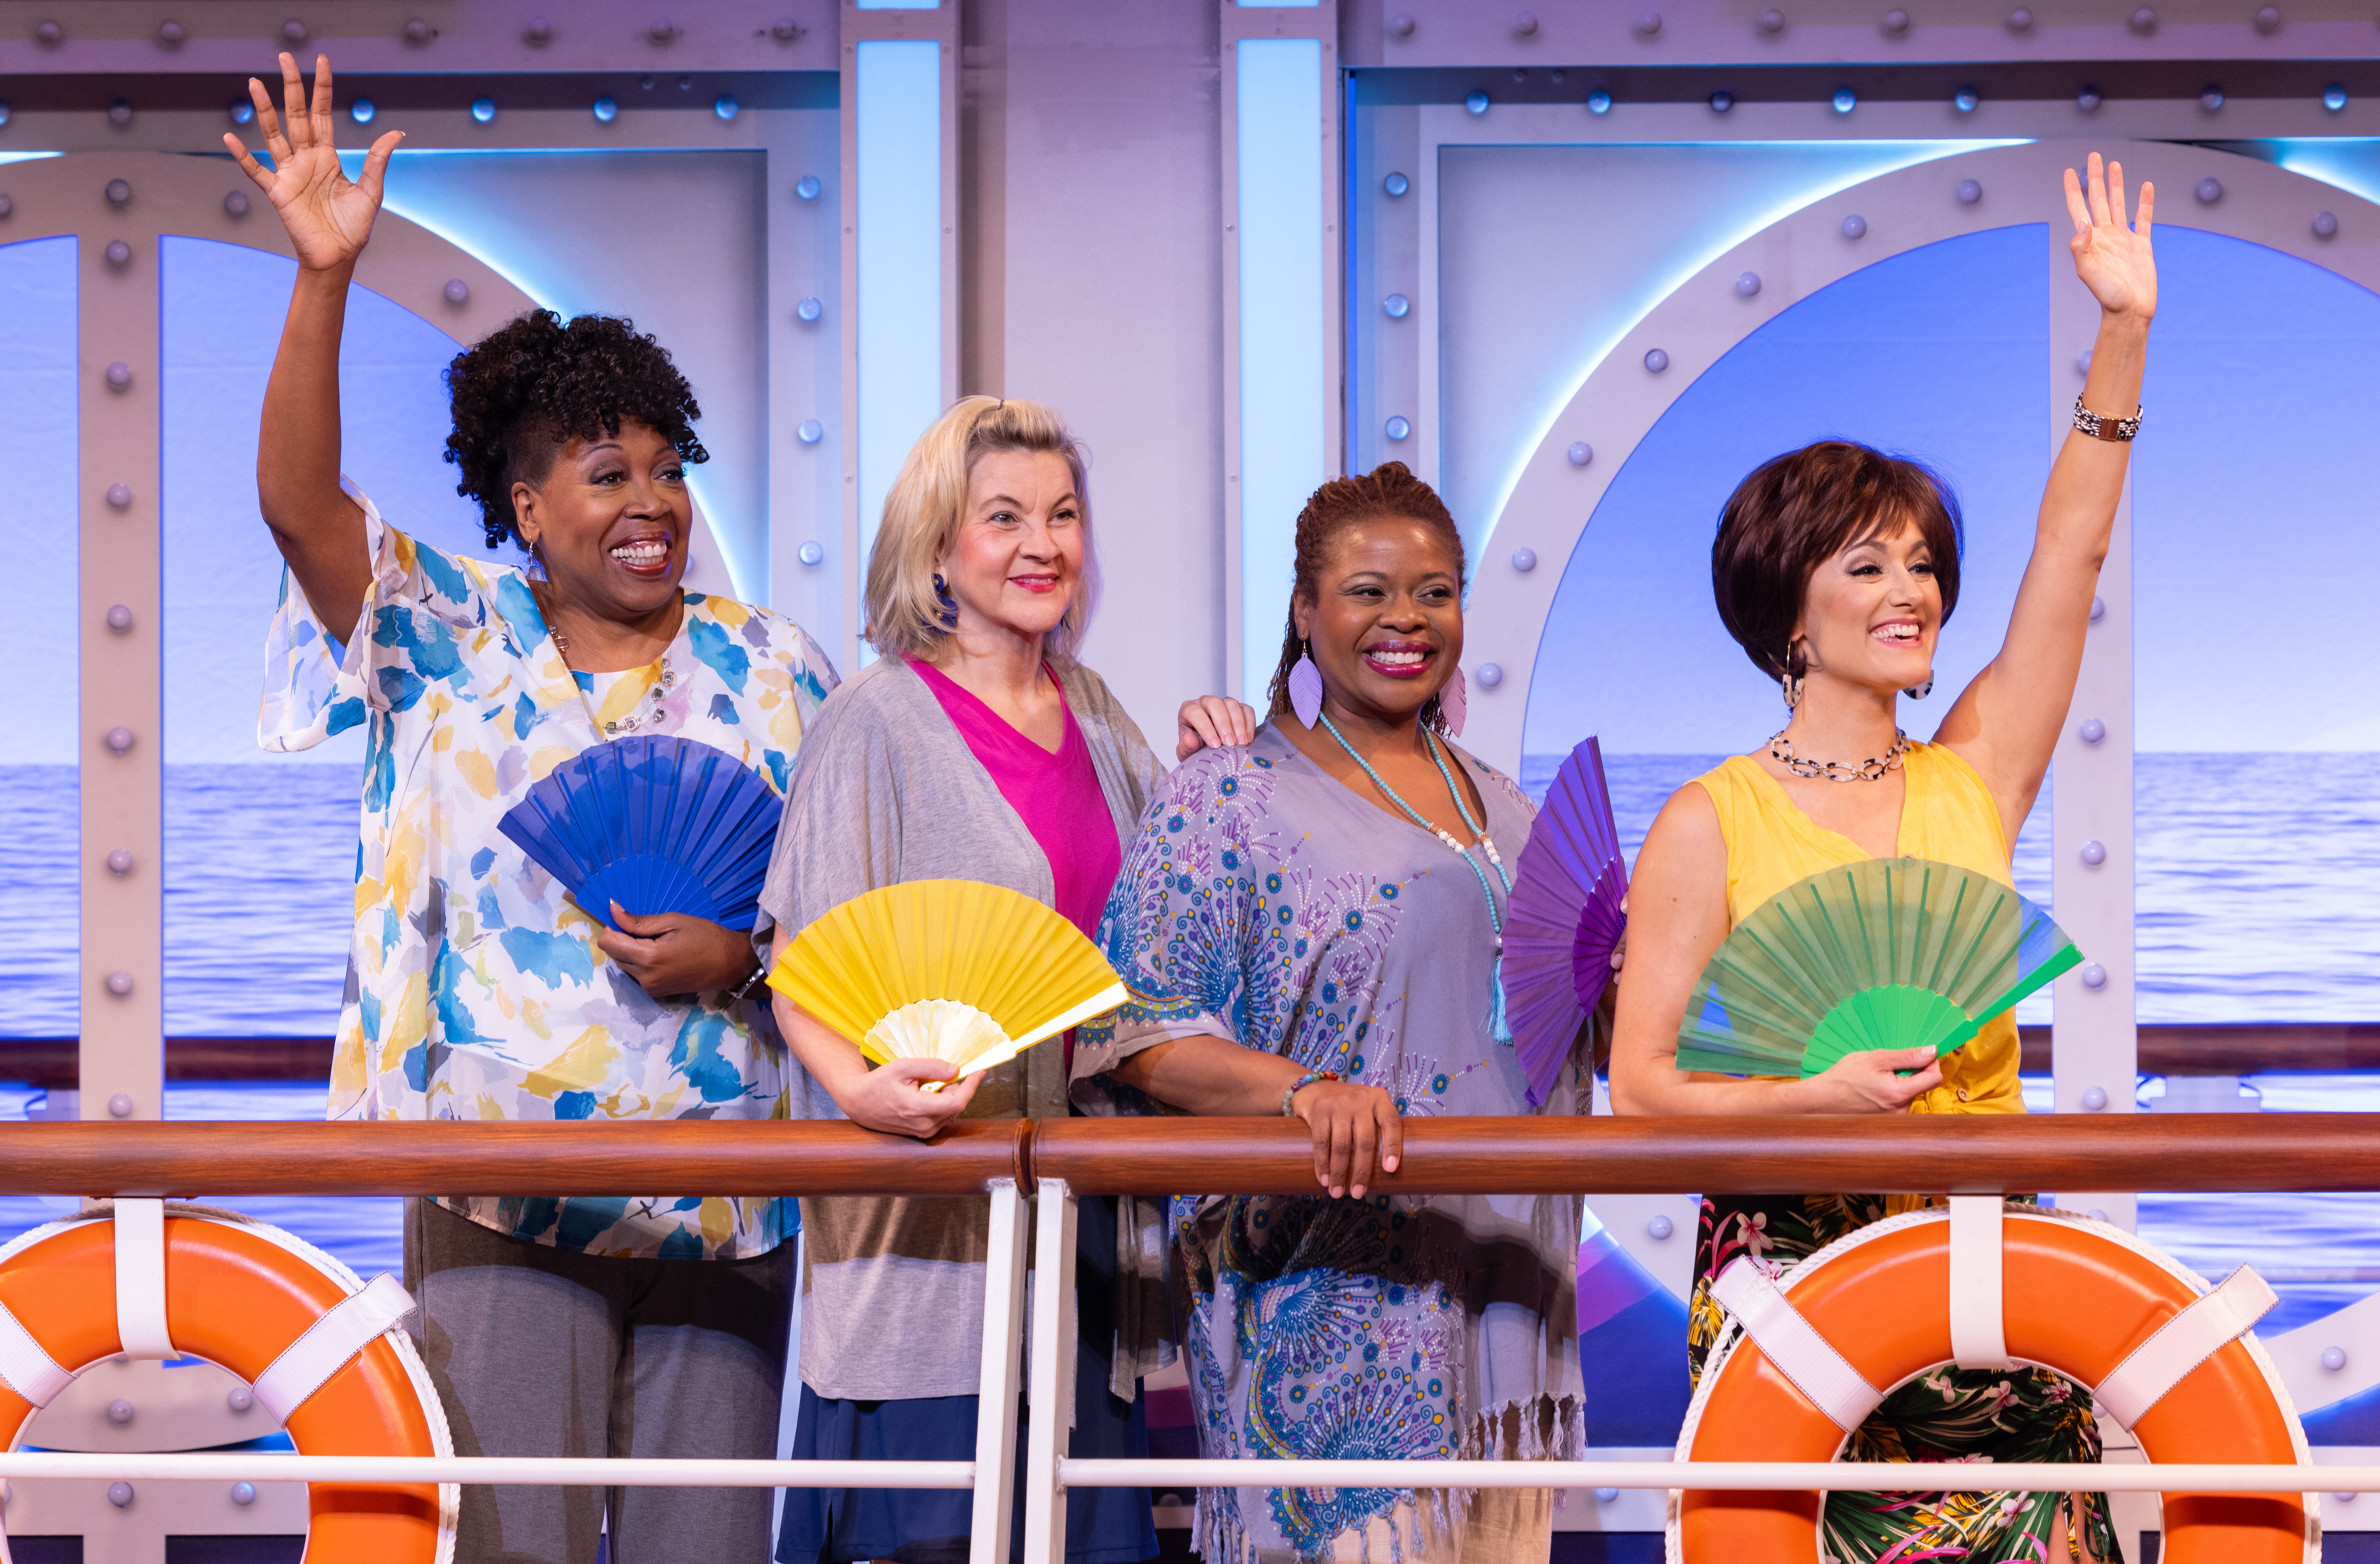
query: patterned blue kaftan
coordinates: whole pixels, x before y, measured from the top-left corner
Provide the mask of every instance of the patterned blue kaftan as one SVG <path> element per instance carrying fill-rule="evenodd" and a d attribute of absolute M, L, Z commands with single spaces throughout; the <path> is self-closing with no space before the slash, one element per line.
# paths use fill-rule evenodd
<path fill-rule="evenodd" d="M 1109 906 L 1102 943 L 1133 993 L 1125 1009 L 1078 1032 L 1073 1096 L 1088 1112 L 1166 1111 L 1103 1073 L 1135 1052 L 1174 1037 L 1217 1036 L 1390 1091 L 1405 1116 L 1585 1112 L 1586 1084 L 1575 1061 L 1544 1109 L 1531 1109 L 1512 1046 L 1491 1041 L 1488 1022 L 1496 937 L 1477 877 L 1443 842 L 1342 786 L 1268 724 L 1249 747 L 1203 751 L 1183 766 L 1150 805 Z M 1573 1293 L 1581 1211 L 1576 1196 L 1182 1196 L 1171 1204 L 1188 1368 L 1203 1455 L 1212 1458 L 1573 1459 L 1584 1441 Z M 1409 1491 L 1202 1489 L 1195 1544 L 1213 1564 L 1288 1551 L 1311 1558 L 1391 1509 Z M 1534 811 L 1511 781 L 1449 746 L 1487 804 L 1488 830 L 1508 867 L 1517 862 Z M 1423 1500 L 1442 1525 L 1450 1509 L 1444 1494 Z"/>

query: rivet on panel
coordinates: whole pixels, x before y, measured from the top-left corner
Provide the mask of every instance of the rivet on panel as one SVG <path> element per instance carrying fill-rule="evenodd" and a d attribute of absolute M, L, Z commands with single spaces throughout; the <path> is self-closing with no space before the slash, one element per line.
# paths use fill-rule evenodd
<path fill-rule="evenodd" d="M 5 193 L 0 193 L 0 219 L 6 219 L 13 214 L 13 199 Z M 5 123 L 4 119 L 0 123 Z"/>
<path fill-rule="evenodd" d="M 236 189 L 226 193 L 223 201 L 223 209 L 227 215 L 236 218 L 245 217 L 250 212 L 250 200 L 247 192 Z"/>
<path fill-rule="evenodd" d="M 2105 598 L 2095 595 L 2092 600 L 2088 614 L 2089 622 L 2097 623 L 2104 617 L 2106 611 Z"/>
<path fill-rule="evenodd" d="M 1868 230 L 1868 225 L 1864 217 L 1857 213 L 1846 215 L 1840 226 L 1844 238 L 1855 240 L 1864 237 Z"/>
<path fill-rule="evenodd" d="M 1734 105 L 1735 100 L 1731 92 L 1720 89 L 1711 93 L 1708 102 L 1713 112 L 1723 115 L 1729 113 Z"/>
<path fill-rule="evenodd" d="M 822 303 L 817 297 L 807 297 L 798 301 L 795 310 L 796 319 L 805 323 L 817 321 L 822 314 Z"/>
<path fill-rule="evenodd" d="M 256 1497 L 256 1489 L 253 1484 L 246 1481 L 241 1481 L 231 1485 L 228 1497 L 235 1505 L 245 1507 L 254 1503 Z"/>
<path fill-rule="evenodd" d="M 813 418 L 806 418 L 797 425 L 795 432 L 797 439 L 806 444 L 815 444 L 822 439 L 823 427 L 820 420 Z"/>
<path fill-rule="evenodd" d="M 1411 435 L 1411 421 L 1402 415 L 1394 415 L 1386 420 L 1382 430 L 1386 438 L 1392 442 L 1402 442 Z"/>
<path fill-rule="evenodd" d="M 740 111 L 740 103 L 733 94 L 722 94 L 714 101 L 713 113 L 721 121 L 733 121 Z"/>
<path fill-rule="evenodd" d="M 1780 10 L 1772 7 L 1762 12 L 1758 18 L 1756 24 L 1760 31 L 1770 36 L 1780 34 L 1786 28 L 1786 18 Z"/>
<path fill-rule="evenodd" d="M 127 1399 L 118 1398 L 108 1403 L 106 1414 L 110 1422 L 121 1425 L 128 1425 L 133 1421 L 136 1414 L 134 1404 Z"/>
<path fill-rule="evenodd" d="M 2078 91 L 2075 101 L 2079 111 L 2085 113 L 2095 113 L 2101 105 L 2103 101 L 2102 95 L 2095 86 L 2085 86 Z"/>
<path fill-rule="evenodd" d="M 232 103 L 227 106 L 227 115 L 232 123 L 238 126 L 246 126 L 253 123 L 254 112 L 252 102 L 245 98 Z"/>
<path fill-rule="evenodd" d="M 116 848 L 109 852 L 104 860 L 105 866 L 110 873 L 120 878 L 130 874 L 136 867 L 135 855 L 125 848 Z"/>
<path fill-rule="evenodd" d="M 135 1104 L 129 1094 L 118 1093 L 109 1097 L 106 1109 L 113 1118 L 130 1118 L 135 1110 Z"/>
<path fill-rule="evenodd" d="M 1514 571 L 1524 574 L 1533 572 L 1537 563 L 1537 557 L 1534 550 L 1524 547 L 1513 551 L 1511 556 L 1511 564 Z"/>
<path fill-rule="evenodd" d="M 1402 320 L 1409 314 L 1411 308 L 1410 300 L 1401 293 L 1391 293 L 1383 302 L 1384 312 L 1391 319 Z"/>
<path fill-rule="evenodd" d="M 129 264 L 133 255 L 130 245 L 121 239 L 109 240 L 103 252 L 105 261 L 112 266 L 120 268 Z"/>
<path fill-rule="evenodd" d="M 2029 8 L 2020 6 L 2012 9 L 2005 19 L 2004 26 L 2010 34 L 2022 35 L 2030 32 L 2034 23 L 2034 17 Z"/>
<path fill-rule="evenodd" d="M 1402 172 L 1391 172 L 1384 179 L 1383 188 L 1387 195 L 1392 198 L 1403 197 L 1410 188 L 1410 181 Z"/>
<path fill-rule="evenodd" d="M 474 121 L 482 125 L 491 123 L 496 115 L 497 107 L 493 98 L 482 97 L 472 102 L 469 111 Z"/>
<path fill-rule="evenodd" d="M 103 188 L 103 197 L 110 204 L 120 207 L 128 204 L 132 197 L 132 188 L 127 180 L 120 177 L 109 180 Z"/>
<path fill-rule="evenodd" d="M 2317 213 L 2312 222 L 2311 230 L 2317 238 L 2326 239 L 2335 237 L 2338 230 L 2338 223 L 2334 213 L 2325 211 Z M 0 215 L 5 215 L 5 212 L 0 212 Z"/>
<path fill-rule="evenodd" d="M 109 363 L 104 373 L 104 380 L 107 386 L 113 392 L 121 393 L 129 389 L 134 376 L 129 365 L 121 361 Z"/>
<path fill-rule="evenodd" d="M 2084 743 L 2096 746 L 2105 740 L 2107 729 L 2103 721 L 2095 717 L 2085 718 L 2079 726 L 2078 734 Z"/>
<path fill-rule="evenodd" d="M 108 749 L 119 756 L 127 753 L 137 744 L 136 736 L 128 727 L 118 725 L 109 729 L 103 736 L 103 742 Z"/>
<path fill-rule="evenodd" d="M 1584 467 L 1592 462 L 1594 455 L 1592 446 L 1583 440 L 1570 443 L 1566 455 L 1570 464 L 1575 467 Z"/>
<path fill-rule="evenodd" d="M 284 23 L 280 30 L 285 44 L 295 47 L 306 42 L 310 35 L 307 26 L 300 19 L 291 18 Z"/>
<path fill-rule="evenodd" d="M 2107 850 L 2102 843 L 2095 839 L 2084 843 L 2079 850 L 2078 857 L 2084 866 L 2097 868 L 2107 861 Z"/>
<path fill-rule="evenodd" d="M 1646 1225 L 1647 1235 L 1657 1241 L 1665 1241 L 1671 1237 L 1675 1230 L 1672 1219 L 1665 1214 L 1657 1214 L 1648 1218 Z"/>
<path fill-rule="evenodd" d="M 245 1385 L 235 1387 L 226 1393 L 225 1401 L 229 1409 L 236 1413 L 245 1412 L 250 1410 L 254 1404 L 253 1392 Z"/>
<path fill-rule="evenodd" d="M 805 175 L 796 181 L 794 193 L 800 199 L 806 200 L 817 200 L 821 191 L 821 182 L 814 176 Z"/>
<path fill-rule="evenodd" d="M 134 978 L 129 972 L 118 970 L 110 974 L 105 980 L 105 988 L 109 994 L 117 998 L 128 997 L 134 991 Z"/>
<path fill-rule="evenodd" d="M 797 551 L 797 559 L 805 566 L 815 567 L 823 562 L 824 552 L 820 544 L 814 540 L 804 541 Z"/>
<path fill-rule="evenodd" d="M 1643 363 L 1646 370 L 1655 373 L 1664 372 L 1670 365 L 1670 358 L 1666 351 L 1658 347 L 1649 350 L 1644 355 Z"/>
<path fill-rule="evenodd" d="M 111 102 L 107 111 L 107 118 L 112 125 L 121 127 L 128 126 L 133 118 L 133 109 L 128 100 L 119 98 Z"/>
<path fill-rule="evenodd" d="M 1634 23 L 1634 30 L 1642 37 L 1649 39 L 1657 36 L 1662 31 L 1663 20 L 1661 14 L 1657 10 L 1645 10 L 1639 13 Z"/>
<path fill-rule="evenodd" d="M 2194 195 L 2201 204 L 2210 205 L 2219 200 L 2223 193 L 2223 188 L 2219 180 L 2212 176 L 2206 176 L 2198 181 L 2194 188 Z"/>
<path fill-rule="evenodd" d="M 1974 205 L 1980 201 L 1984 190 L 1978 180 L 1971 178 L 1961 179 L 1953 190 L 1957 200 L 1963 205 Z"/>
<path fill-rule="evenodd" d="M 1831 103 L 1834 111 L 1840 115 L 1848 115 L 1855 109 L 1857 103 L 1856 94 L 1851 88 L 1839 88 L 1832 95 Z"/>
<path fill-rule="evenodd" d="M 1512 33 L 1517 37 L 1528 37 L 1536 35 L 1539 30 L 1539 18 L 1534 11 L 1523 10 L 1516 13 L 1511 25 Z"/>
<path fill-rule="evenodd" d="M 2156 12 L 2151 7 L 2143 6 L 2136 9 L 2129 18 L 2129 26 L 2135 34 L 2144 36 L 2152 35 L 2157 30 L 2158 20 Z"/>
<path fill-rule="evenodd" d="M 2086 963 L 2078 972 L 2079 979 L 2086 988 L 2096 990 L 2105 988 L 2107 975 L 2105 966 L 2097 963 Z"/>
<path fill-rule="evenodd" d="M 426 44 L 433 36 L 433 30 L 424 18 L 413 18 L 405 21 L 400 34 L 407 44 L 417 47 Z M 525 33 L 527 40 L 533 43 L 540 43 L 551 37 L 551 30 L 545 25 L 542 18 L 532 18 Z M 545 31 L 541 39 L 539 34 L 540 28 Z"/>
<path fill-rule="evenodd" d="M 1589 93 L 1585 101 L 1588 109 L 1590 113 L 1599 115 L 1609 113 L 1614 102 L 1608 91 L 1597 90 Z"/>
<path fill-rule="evenodd" d="M 1595 1496 L 1598 1503 L 1609 1504 L 1616 1502 L 1619 1497 L 1620 1490 L 1616 1487 L 1599 1487 L 1594 1490 Z"/>
<path fill-rule="evenodd" d="M 609 124 L 615 119 L 619 111 L 616 100 L 608 95 L 598 97 L 591 106 L 592 115 L 599 123 Z"/>
<path fill-rule="evenodd" d="M 771 24 L 771 36 L 779 42 L 792 42 L 799 37 L 802 30 L 794 18 L 787 16 L 779 16 Z"/>
<path fill-rule="evenodd" d="M 2326 88 L 2321 99 L 2325 109 L 2333 113 L 2340 112 L 2347 106 L 2348 93 L 2343 85 L 2332 84 Z"/>
<path fill-rule="evenodd" d="M 2104 1110 L 2108 1104 L 2109 1097 L 2105 1088 L 2097 1085 L 2094 1085 L 2085 1089 L 2081 1097 L 2081 1104 L 2086 1110 L 2095 1112 Z"/>
<path fill-rule="evenodd" d="M 354 122 L 359 125 L 369 125 L 376 115 L 376 105 L 368 98 L 357 98 L 350 104 L 349 113 Z"/>
<path fill-rule="evenodd" d="M 2217 113 L 2225 103 L 2225 93 L 2219 85 L 2209 84 L 2202 91 L 2199 101 L 2202 111 L 2210 114 Z"/>
<path fill-rule="evenodd" d="M 652 18 L 648 30 L 649 36 L 654 43 L 665 43 L 676 37 L 677 30 L 672 19 L 664 15 Z"/>
<path fill-rule="evenodd" d="M 1740 274 L 1733 286 L 1739 296 L 1747 299 L 1755 297 L 1761 291 L 1762 284 L 1760 277 L 1756 273 L 1747 271 Z"/>
<path fill-rule="evenodd" d="M 1961 114 L 1972 114 L 1979 105 L 1979 94 L 1974 88 L 1962 86 L 1954 94 L 1953 103 L 1955 109 Z"/>
<path fill-rule="evenodd" d="M 110 1483 L 106 1490 L 106 1496 L 110 1504 L 119 1509 L 130 1506 L 134 1498 L 134 1487 L 128 1481 L 118 1480 Z"/>
<path fill-rule="evenodd" d="M 110 485 L 104 492 L 105 501 L 111 508 L 121 511 L 129 507 L 134 498 L 132 490 L 125 483 L 117 482 Z"/>
<path fill-rule="evenodd" d="M 1409 14 L 1399 13 L 1389 16 L 1384 28 L 1389 36 L 1400 39 L 1410 39 L 1416 30 L 1415 19 Z"/>
<path fill-rule="evenodd" d="M 1474 90 L 1465 97 L 1464 103 L 1469 113 L 1475 115 L 1484 115 L 1491 105 L 1488 94 L 1483 90 Z"/>
<path fill-rule="evenodd" d="M 2284 18 L 2277 6 L 2266 6 L 2259 8 L 2253 18 L 2256 30 L 2261 33 L 2269 35 L 2278 30 Z"/>
<path fill-rule="evenodd" d="M 442 289 L 442 295 L 448 304 L 457 306 L 465 304 L 469 297 L 469 289 L 465 280 L 455 278 L 448 281 Z"/>
<path fill-rule="evenodd" d="M 2327 1371 L 2335 1373 L 2343 1370 L 2348 1361 L 2348 1355 L 2340 1346 L 2332 1345 L 2325 1348 L 2320 1355 L 2321 1365 Z"/>
<path fill-rule="evenodd" d="M 1480 665 L 1477 671 L 1478 683 L 1485 688 L 1493 689 L 1500 685 L 1503 679 L 1503 672 L 1498 663 L 1489 662 Z"/>
<path fill-rule="evenodd" d="M 63 29 L 56 21 L 45 19 L 37 25 L 34 33 L 36 41 L 44 47 L 55 47 L 64 42 L 65 34 Z"/>
<path fill-rule="evenodd" d="M 1888 36 L 1898 37 L 1907 34 L 1911 25 L 1910 14 L 1904 9 L 1896 8 L 1887 12 L 1882 19 L 1881 29 Z"/>

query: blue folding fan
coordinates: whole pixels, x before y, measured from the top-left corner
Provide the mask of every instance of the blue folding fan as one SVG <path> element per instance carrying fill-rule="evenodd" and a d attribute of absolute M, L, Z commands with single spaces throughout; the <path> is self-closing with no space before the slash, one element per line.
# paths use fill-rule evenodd
<path fill-rule="evenodd" d="M 720 749 L 681 738 L 635 735 L 584 750 L 535 784 L 499 824 L 502 833 L 563 883 L 581 908 L 609 927 L 613 902 L 638 915 L 682 912 L 738 930 L 752 927 L 783 803 L 758 772 Z"/>

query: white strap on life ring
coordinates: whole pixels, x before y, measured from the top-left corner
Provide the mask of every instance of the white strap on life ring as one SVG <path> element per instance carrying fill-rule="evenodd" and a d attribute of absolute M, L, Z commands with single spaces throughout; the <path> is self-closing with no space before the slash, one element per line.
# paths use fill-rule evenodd
<path fill-rule="evenodd" d="M 171 1359 L 180 1355 L 171 1340 L 166 1319 L 164 1264 L 164 1203 L 163 1199 L 118 1197 L 114 1204 L 114 1254 L 117 1328 L 123 1355 L 136 1359 Z"/>
<path fill-rule="evenodd" d="M 60 1366 L 5 1304 L 0 1304 L 0 1378 L 20 1398 L 38 1410 L 45 1406 L 73 1380 L 74 1376 Z"/>
<path fill-rule="evenodd" d="M 1712 1297 L 1737 1318 L 1766 1357 L 1836 1425 L 1848 1433 L 1857 1429 L 1883 1399 L 1883 1393 L 1864 1379 L 1800 1313 L 1755 1259 L 1744 1255 L 1727 1267 L 1712 1287 Z"/>
<path fill-rule="evenodd" d="M 1961 1369 L 2005 1370 L 2014 1366 L 2007 1352 L 2004 1324 L 2003 1247 L 2005 1206 L 2002 1195 L 1949 1196 L 1949 1315 L 1954 1364 Z"/>
<path fill-rule="evenodd" d="M 351 1359 L 415 1310 L 416 1303 L 394 1277 L 382 1272 L 370 1283 L 324 1313 L 310 1328 L 282 1352 L 253 1383 L 253 1394 L 282 1423 Z"/>
<path fill-rule="evenodd" d="M 2192 1303 L 2142 1343 L 2096 1388 L 2095 1396 L 2101 1408 L 2129 1428 L 2216 1352 L 2252 1328 L 2278 1301 L 2270 1286 L 2249 1267 L 2242 1265 L 2218 1286 Z"/>

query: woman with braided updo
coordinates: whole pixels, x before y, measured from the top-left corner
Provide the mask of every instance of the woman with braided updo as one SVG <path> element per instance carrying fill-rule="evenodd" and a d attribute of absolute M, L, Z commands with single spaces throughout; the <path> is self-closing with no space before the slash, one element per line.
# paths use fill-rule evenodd
<path fill-rule="evenodd" d="M 297 284 L 263 410 L 258 492 L 288 570 L 270 637 L 261 742 L 286 752 L 359 725 L 369 733 L 348 985 L 333 1063 L 334 1119 L 765 1119 L 786 1114 L 789 1069 L 752 934 L 687 915 L 582 908 L 497 828 L 531 785 L 579 753 L 627 734 L 683 736 L 737 758 L 782 796 L 803 734 L 836 674 L 800 628 L 766 610 L 681 588 L 692 521 L 686 465 L 704 460 L 692 390 L 662 347 L 620 319 L 523 315 L 456 358 L 448 370 L 460 491 L 480 503 L 491 548 L 516 545 L 524 564 L 487 564 L 441 552 L 393 527 L 340 477 L 339 343 L 348 283 L 373 221 L 395 133 L 381 138 L 352 183 L 334 154 L 328 65 L 319 67 L 310 115 L 295 61 L 283 55 L 285 126 L 260 84 L 250 86 L 274 168 L 233 149 L 278 212 L 298 258 Z M 774 1454 L 792 1298 L 792 1202 L 692 1194 L 631 1198 L 454 1197 L 407 1204 L 406 1276 L 458 1455 L 769 1458 Z M 466 1486 L 456 1558 L 585 1562 L 606 1530 L 614 1564 L 693 1557 L 759 1559 L 768 1551 L 772 1497 L 766 1488 L 609 1489 L 582 1488 Z"/>

